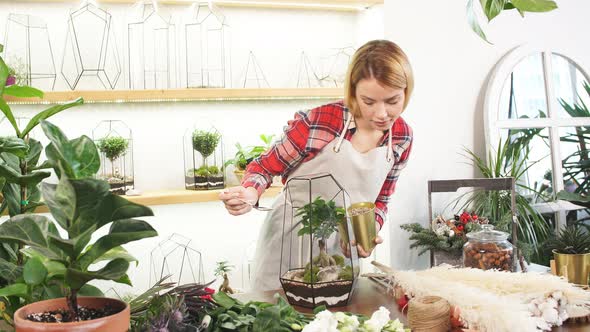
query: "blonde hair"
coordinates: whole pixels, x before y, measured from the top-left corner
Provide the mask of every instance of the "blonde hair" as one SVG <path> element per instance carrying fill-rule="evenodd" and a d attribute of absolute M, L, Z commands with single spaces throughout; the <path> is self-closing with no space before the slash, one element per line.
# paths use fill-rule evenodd
<path fill-rule="evenodd" d="M 351 112 L 355 117 L 360 116 L 360 112 L 356 98 L 356 87 L 359 81 L 365 79 L 374 78 L 380 83 L 388 87 L 399 89 L 404 89 L 405 98 L 403 108 L 405 109 L 409 101 L 414 85 L 414 79 L 410 63 L 406 55 L 398 45 L 388 40 L 374 40 L 368 42 L 362 46 L 356 51 L 348 68 L 345 86 L 345 103 Z"/>

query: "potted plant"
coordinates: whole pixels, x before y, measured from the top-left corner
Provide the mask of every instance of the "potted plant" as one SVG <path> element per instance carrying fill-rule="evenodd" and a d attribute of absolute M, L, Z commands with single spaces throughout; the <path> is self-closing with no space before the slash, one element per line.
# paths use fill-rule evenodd
<path fill-rule="evenodd" d="M 336 206 L 335 201 L 327 201 L 317 196 L 313 201 L 297 209 L 295 216 L 300 218 L 299 222 L 301 226 L 296 235 L 300 237 L 308 235 L 313 247 L 309 262 L 303 267 L 292 269 L 283 274 L 280 278 L 281 283 L 290 303 L 307 307 L 313 307 L 321 305 L 334 306 L 346 305 L 352 292 L 353 280 L 353 268 L 351 264 L 346 264 L 345 257 L 339 254 L 328 254 L 328 240 L 341 224 L 346 224 L 346 213 L 344 208 Z M 350 242 L 344 240 L 340 243 L 344 251 L 350 251 Z M 342 234 L 341 239 L 348 239 L 348 234 Z M 313 250 L 318 250 L 315 256 Z M 344 227 L 340 229 L 348 229 Z"/>
<path fill-rule="evenodd" d="M 563 276 L 570 282 L 580 285 L 588 285 L 588 279 L 590 275 L 590 234 L 580 226 L 570 225 L 560 231 L 555 238 L 550 238 L 547 242 L 547 246 L 552 252 L 554 256 L 556 267 L 556 271 L 558 275 Z"/>
<path fill-rule="evenodd" d="M 192 131 L 191 138 L 192 149 L 200 154 L 202 159 L 201 166 L 197 168 L 194 167 L 188 170 L 186 176 L 186 188 L 189 189 L 202 190 L 224 188 L 224 177 L 222 172 L 217 165 L 208 166 L 207 158 L 214 153 L 220 142 L 221 138 L 221 134 L 215 131 L 196 130 Z M 195 163 L 193 159 L 193 164 Z"/>
<path fill-rule="evenodd" d="M 439 215 L 430 223 L 429 227 L 424 227 L 417 223 L 409 223 L 400 225 L 400 228 L 411 233 L 409 240 L 413 241 L 409 248 L 420 248 L 419 255 L 429 251 L 433 251 L 434 259 L 434 266 L 444 263 L 456 266 L 462 266 L 462 252 L 463 246 L 467 241 L 466 233 L 479 230 L 481 224 L 489 224 L 488 220 L 475 214 L 466 211 L 448 220 Z"/>
<path fill-rule="evenodd" d="M 129 144 L 128 140 L 119 136 L 109 136 L 99 140 L 98 145 L 99 151 L 110 161 L 111 167 L 111 173 L 106 175 L 106 179 L 114 193 L 122 195 L 126 193 L 126 183 L 125 174 L 122 174 L 118 167 L 115 167 L 116 162 L 120 157 L 124 156 L 128 148 Z"/>
<path fill-rule="evenodd" d="M 244 172 L 248 164 L 253 160 L 258 157 L 263 153 L 270 149 L 274 135 L 267 135 L 261 134 L 259 138 L 263 141 L 264 145 L 259 145 L 248 147 L 242 147 L 241 143 L 236 143 L 237 150 L 234 158 L 229 160 L 225 162 L 224 167 L 226 167 L 230 165 L 234 165 L 234 173 L 240 182 L 241 182 Z"/>
<path fill-rule="evenodd" d="M 219 261 L 221 262 L 217 262 L 217 266 L 215 270 L 215 276 L 222 277 L 223 281 L 219 288 L 218 292 L 225 292 L 223 293 L 233 294 L 234 290 L 230 287 L 229 283 L 229 279 L 227 274 L 233 269 L 233 266 L 231 265 L 226 261 Z"/>
<path fill-rule="evenodd" d="M 98 160 L 98 150 L 92 141 L 86 136 L 70 141 L 56 126 L 44 121 L 41 126 L 52 143 L 46 147 L 46 154 L 60 179 L 58 184 L 43 183 L 42 194 L 54 221 L 42 215 L 29 214 L 17 215 L 0 225 L 0 241 L 7 243 L 15 242 L 27 246 L 26 250 L 46 257 L 52 263 L 63 267 L 61 271 L 66 297 L 38 302 L 23 307 L 16 311 L 14 318 L 17 331 L 69 331 L 75 329 L 87 331 L 127 331 L 129 327 L 129 306 L 122 301 L 99 297 L 79 297 L 79 292 L 89 282 L 96 279 L 112 280 L 120 283 L 131 284 L 126 272 L 132 259 L 120 245 L 158 234 L 147 222 L 135 218 L 154 215 L 149 208 L 129 201 L 110 192 L 108 183 L 87 177 L 87 165 Z M 92 243 L 91 239 L 97 230 L 111 223 L 109 232 Z M 61 228 L 67 238 L 62 238 L 57 226 Z M 102 268 L 94 268 L 94 264 L 101 262 Z M 94 172 L 98 171 L 98 167 L 93 167 Z"/>

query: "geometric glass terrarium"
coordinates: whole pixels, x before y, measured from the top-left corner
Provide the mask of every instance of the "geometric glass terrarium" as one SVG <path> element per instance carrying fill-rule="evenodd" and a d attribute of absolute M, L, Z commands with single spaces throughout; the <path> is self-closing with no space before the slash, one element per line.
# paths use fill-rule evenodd
<path fill-rule="evenodd" d="M 342 186 L 328 173 L 292 177 L 285 185 L 285 210 L 281 250 L 280 281 L 290 304 L 313 308 L 322 305 L 331 306 L 343 306 L 347 304 L 352 295 L 355 281 L 359 278 L 357 247 L 350 244 L 354 237 L 347 213 L 350 198 Z"/>
<path fill-rule="evenodd" d="M 194 3 L 191 7 L 191 14 L 190 23 L 185 24 L 185 48 L 186 70 L 186 88 L 199 88 L 203 87 L 214 88 L 225 88 L 231 86 L 231 67 L 229 41 L 229 27 L 224 16 L 217 7 L 210 2 L 199 2 Z"/>
<path fill-rule="evenodd" d="M 119 195 L 123 195 L 130 189 L 134 189 L 133 152 L 132 134 L 130 129 L 123 121 L 117 120 L 104 120 L 99 123 L 97 127 L 93 130 L 93 140 L 98 148 L 100 153 L 101 163 L 97 178 L 105 180 L 109 183 L 111 192 Z"/>
<path fill-rule="evenodd" d="M 174 233 L 166 239 L 158 243 L 150 252 L 150 262 L 149 285 L 153 284 L 164 277 L 169 276 L 167 281 L 174 282 L 178 285 L 184 285 L 192 283 L 204 283 L 204 272 L 201 252 L 196 250 L 189 246 L 192 241 L 188 238 L 176 233 Z"/>
<path fill-rule="evenodd" d="M 156 1 L 148 1 L 140 0 L 130 11 L 130 20 L 128 27 L 129 89 L 165 89 L 177 87 L 174 72 L 175 64 L 175 25 L 171 23 L 171 16 L 163 15 L 158 9 Z"/>
<path fill-rule="evenodd" d="M 7 18 L 6 31 L 4 42 L 4 51 L 3 56 L 7 64 L 11 69 L 15 70 L 18 84 L 23 85 L 34 86 L 43 90 L 53 90 L 55 85 L 56 77 L 56 72 L 53 54 L 48 31 L 47 25 L 44 20 L 38 17 L 29 15 L 10 13 Z"/>
<path fill-rule="evenodd" d="M 80 8 L 72 11 L 68 17 L 66 39 L 62 58 L 61 73 L 69 87 L 73 90 L 80 86 L 84 89 L 96 89 L 98 83 L 106 89 L 114 89 L 121 74 L 121 67 L 117 45 L 115 39 L 112 17 L 107 11 L 97 7 L 89 1 L 85 1 Z"/>
<path fill-rule="evenodd" d="M 224 162 L 222 134 L 213 126 L 195 126 L 187 130 L 183 138 L 184 156 L 185 188 L 191 190 L 203 190 L 220 189 L 224 188 L 225 183 L 225 179 L 223 167 Z"/>

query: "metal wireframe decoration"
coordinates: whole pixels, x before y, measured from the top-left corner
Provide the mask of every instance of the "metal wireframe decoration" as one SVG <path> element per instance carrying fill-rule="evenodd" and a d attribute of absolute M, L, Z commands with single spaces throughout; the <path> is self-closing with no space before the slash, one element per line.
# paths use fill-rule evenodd
<path fill-rule="evenodd" d="M 300 57 L 297 73 L 297 79 L 296 88 L 313 88 L 322 86 L 320 79 L 313 67 L 306 53 L 302 50 Z"/>
<path fill-rule="evenodd" d="M 176 66 L 175 59 L 175 25 L 171 23 L 171 17 L 163 15 L 157 8 L 155 1 L 139 1 L 132 10 L 131 20 L 128 26 L 129 89 L 164 89 L 176 87 L 175 70 Z"/>
<path fill-rule="evenodd" d="M 247 65 L 246 66 L 244 79 L 242 87 L 245 88 L 271 88 L 253 52 L 250 50 L 248 57 Z"/>
<path fill-rule="evenodd" d="M 55 86 L 56 76 L 56 71 L 53 53 L 48 30 L 47 25 L 44 20 L 38 17 L 29 15 L 10 13 L 7 18 L 5 39 L 3 56 L 8 66 L 15 71 L 15 75 L 17 79 L 17 84 L 32 86 L 42 90 L 53 90 Z"/>
<path fill-rule="evenodd" d="M 323 73 L 320 78 L 320 81 L 323 87 L 342 87 L 344 84 L 348 65 L 355 51 L 355 50 L 352 46 L 335 49 L 334 53 L 328 56 L 323 59 L 324 66 Z"/>
<path fill-rule="evenodd" d="M 190 247 L 191 240 L 181 235 L 174 233 L 167 238 L 156 245 L 150 252 L 150 260 L 149 264 L 150 268 L 149 281 L 149 285 L 153 284 L 164 277 L 171 276 L 167 281 L 174 282 L 178 285 L 182 285 L 194 283 L 204 284 L 204 275 L 202 257 L 202 253 Z"/>
<path fill-rule="evenodd" d="M 214 6 L 211 2 L 196 2 L 191 7 L 191 22 L 185 25 L 185 48 L 186 70 L 186 87 L 191 88 L 199 88 L 203 87 L 214 88 L 222 88 L 231 87 L 231 59 L 229 50 L 230 30 L 225 17 L 218 8 Z"/>
<path fill-rule="evenodd" d="M 121 67 L 119 55 L 113 32 L 113 24 L 111 15 L 106 11 L 86 1 L 80 8 L 71 12 L 68 19 L 68 25 L 61 69 L 61 73 L 69 87 L 73 90 L 84 80 L 85 85 L 96 86 L 96 79 L 106 89 L 114 89 L 121 74 Z"/>
<path fill-rule="evenodd" d="M 130 189 L 134 189 L 133 150 L 132 130 L 122 121 L 118 120 L 104 120 L 99 123 L 97 127 L 93 130 L 93 139 L 100 152 L 101 164 L 97 177 L 108 182 L 112 192 L 119 195 L 124 195 Z"/>

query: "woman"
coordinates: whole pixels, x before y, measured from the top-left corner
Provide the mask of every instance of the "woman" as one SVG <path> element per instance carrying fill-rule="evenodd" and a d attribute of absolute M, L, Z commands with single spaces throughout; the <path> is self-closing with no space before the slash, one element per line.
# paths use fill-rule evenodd
<path fill-rule="evenodd" d="M 264 190 L 270 186 L 274 175 L 281 175 L 284 183 L 290 178 L 300 175 L 325 172 L 330 173 L 348 192 L 351 202 L 374 201 L 376 205 L 375 212 L 376 226 L 379 231 L 387 216 L 387 205 L 401 171 L 406 165 L 412 145 L 412 130 L 400 116 L 408 104 L 414 85 L 411 67 L 406 55 L 395 43 L 384 40 L 375 40 L 367 43 L 357 50 L 349 66 L 345 86 L 345 100 L 295 114 L 295 119 L 290 121 L 281 140 L 268 151 L 248 165 L 241 186 L 230 188 L 219 195 L 229 213 L 233 215 L 239 215 L 249 212 L 252 208 L 251 204 L 257 203 Z M 257 290 L 280 289 L 279 277 L 280 251 L 282 232 L 284 198 L 283 193 L 275 201 L 272 211 L 268 213 L 259 238 L 255 262 L 253 288 Z M 359 257 L 368 257 L 372 252 L 357 245 Z M 382 238 L 376 237 L 375 244 L 382 244 Z"/>

